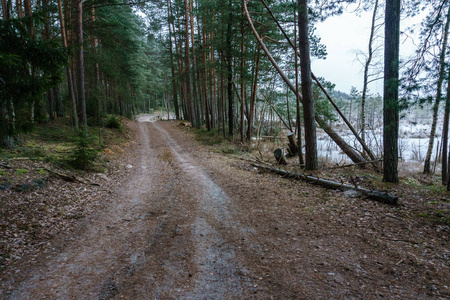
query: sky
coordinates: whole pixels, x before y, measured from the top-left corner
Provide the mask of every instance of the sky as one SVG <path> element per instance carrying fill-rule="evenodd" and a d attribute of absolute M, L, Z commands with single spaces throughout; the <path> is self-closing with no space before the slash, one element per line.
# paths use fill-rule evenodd
<path fill-rule="evenodd" d="M 316 24 L 316 34 L 321 37 L 321 43 L 326 45 L 328 54 L 326 60 L 316 60 L 312 61 L 312 71 L 318 77 L 324 77 L 326 80 L 336 84 L 336 90 L 349 93 L 353 85 L 360 91 L 362 90 L 363 80 L 363 65 L 356 60 L 356 52 L 359 51 L 367 52 L 371 21 L 371 12 L 364 13 L 359 17 L 352 13 L 346 12 L 339 16 L 332 17 L 321 23 Z M 405 58 L 414 53 L 414 41 L 402 37 L 400 48 L 401 57 Z M 369 86 L 370 92 L 382 94 L 383 86 L 382 80 L 378 80 Z M 402 29 L 418 21 L 419 17 L 415 19 L 402 20 L 401 25 Z M 380 33 L 384 34 L 384 30 Z M 380 53 L 382 54 L 383 48 Z"/>

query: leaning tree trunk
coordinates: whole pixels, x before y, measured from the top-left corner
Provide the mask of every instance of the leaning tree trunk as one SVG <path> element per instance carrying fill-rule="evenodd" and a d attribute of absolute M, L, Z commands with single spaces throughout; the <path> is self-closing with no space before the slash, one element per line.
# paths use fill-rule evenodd
<path fill-rule="evenodd" d="M 367 162 L 364 158 L 342 139 L 331 127 L 327 125 L 326 121 L 316 114 L 315 119 L 318 124 L 333 140 L 352 161 L 356 163 Z M 244 3 L 245 12 L 250 26 L 256 38 L 262 49 L 278 73 L 282 78 L 288 86 L 297 96 L 303 102 L 302 96 L 297 92 L 297 90 L 280 67 L 276 62 L 268 50 L 255 28 L 249 14 L 246 3 L 249 0 L 246 0 Z"/>
<path fill-rule="evenodd" d="M 439 75 L 437 83 L 437 92 L 435 102 L 433 108 L 433 118 L 431 130 L 429 143 L 425 160 L 424 165 L 424 174 L 431 174 L 431 157 L 434 144 L 434 139 L 436 132 L 439 107 L 440 102 L 442 94 L 442 85 L 444 80 L 445 74 L 445 66 L 446 62 L 445 60 L 447 49 L 448 34 L 449 30 L 450 16 L 450 5 L 447 14 L 447 19 L 444 30 L 444 37 L 441 51 L 440 56 L 440 60 Z"/>

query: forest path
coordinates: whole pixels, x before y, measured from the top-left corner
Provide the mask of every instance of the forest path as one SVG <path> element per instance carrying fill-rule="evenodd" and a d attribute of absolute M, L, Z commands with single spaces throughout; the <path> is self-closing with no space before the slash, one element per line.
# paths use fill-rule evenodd
<path fill-rule="evenodd" d="M 30 275 L 10 297 L 20 299 L 80 299 L 84 298 L 101 299 L 120 297 L 141 299 L 146 298 L 186 298 L 193 299 L 242 298 L 243 280 L 240 274 L 244 274 L 233 248 L 220 232 L 232 230 L 234 236 L 242 235 L 243 231 L 227 210 L 228 196 L 207 174 L 181 147 L 161 125 L 152 118 L 143 116 L 137 126 L 139 131 L 140 160 L 135 173 L 121 189 L 107 210 L 99 213 L 89 221 L 83 234 L 72 239 L 61 254 L 49 258 L 43 267 Z"/>
<path fill-rule="evenodd" d="M 26 261 L 10 271 L 8 277 L 0 277 L 0 298 L 15 299 L 324 299 L 377 299 L 382 297 L 404 299 L 446 299 L 450 297 L 449 233 L 448 226 L 433 225 L 409 214 L 406 207 L 393 207 L 357 198 L 347 198 L 344 194 L 260 172 L 246 163 L 226 156 L 196 142 L 187 129 L 177 126 L 179 122 L 158 121 L 153 115 L 145 115 L 129 125 L 138 137 L 125 155 L 131 158 L 130 172 L 104 202 L 109 206 L 99 207 L 78 224 L 77 234 L 66 234 L 52 240 L 53 251 L 44 251 L 34 264 Z"/>

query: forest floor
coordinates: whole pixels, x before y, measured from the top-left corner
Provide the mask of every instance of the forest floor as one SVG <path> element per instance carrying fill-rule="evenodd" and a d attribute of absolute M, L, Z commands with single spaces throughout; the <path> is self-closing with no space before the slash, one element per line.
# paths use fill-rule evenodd
<path fill-rule="evenodd" d="M 419 185 L 420 178 L 402 180 L 402 184 L 394 186 L 378 183 L 378 177 L 365 170 L 323 170 L 312 175 L 347 181 L 349 174 L 363 186 L 386 189 L 399 197 L 399 206 L 391 206 L 262 172 L 244 161 L 217 150 L 221 147 L 201 145 L 190 131 L 175 121 L 156 121 L 145 115 L 136 122 L 128 122 L 129 142 L 109 148 L 109 166 L 101 173 L 87 173 L 77 182 L 68 182 L 57 176 L 45 173 L 46 164 L 18 160 L 9 162 L 8 167 L 14 170 L 34 170 L 20 176 L 47 176 L 45 186 L 39 186 L 39 181 L 25 189 L 22 185 L 0 190 L 1 210 L 1 249 L 0 298 L 5 299 L 318 299 L 450 299 L 449 194 Z"/>

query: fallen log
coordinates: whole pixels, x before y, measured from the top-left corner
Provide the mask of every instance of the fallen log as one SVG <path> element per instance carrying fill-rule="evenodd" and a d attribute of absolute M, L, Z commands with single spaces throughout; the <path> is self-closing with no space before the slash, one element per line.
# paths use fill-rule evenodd
<path fill-rule="evenodd" d="M 84 182 L 78 179 L 74 176 L 73 175 L 71 176 L 54 171 L 47 168 L 42 168 L 51 174 L 61 178 L 62 179 L 69 182 L 75 182 L 84 183 Z"/>
<path fill-rule="evenodd" d="M 181 122 L 180 121 L 179 126 L 189 127 L 192 127 L 192 124 L 189 122 Z"/>
<path fill-rule="evenodd" d="M 381 192 L 364 188 L 349 185 L 328 180 L 322 179 L 317 177 L 309 176 L 288 171 L 274 168 L 254 163 L 252 165 L 258 168 L 266 170 L 283 176 L 299 180 L 303 180 L 309 183 L 314 184 L 328 188 L 341 190 L 342 191 L 352 190 L 356 191 L 369 198 L 379 202 L 391 205 L 398 205 L 398 197 Z"/>
<path fill-rule="evenodd" d="M 12 167 L 11 166 L 0 163 L 0 167 L 2 167 L 8 169 L 12 169 Z"/>
<path fill-rule="evenodd" d="M 246 158 L 235 155 L 228 155 L 231 157 L 248 162 L 252 163 L 263 164 L 270 166 L 274 165 L 273 164 L 265 161 L 260 160 L 259 158 L 255 157 L 255 159 L 250 158 Z"/>
<path fill-rule="evenodd" d="M 377 162 L 381 162 L 382 161 L 380 158 L 379 160 L 369 161 L 364 162 L 360 163 L 356 163 L 343 165 L 330 168 L 333 169 L 337 169 L 349 167 L 363 165 L 361 164 L 366 164 L 370 163 L 372 164 Z"/>
<path fill-rule="evenodd" d="M 76 182 L 88 185 L 99 186 L 100 186 L 99 184 L 95 183 L 88 183 L 75 177 L 74 175 L 69 176 L 69 175 L 64 174 L 51 170 L 47 168 L 42 168 L 51 174 L 61 178 L 62 179 L 66 181 L 75 183 Z"/>

